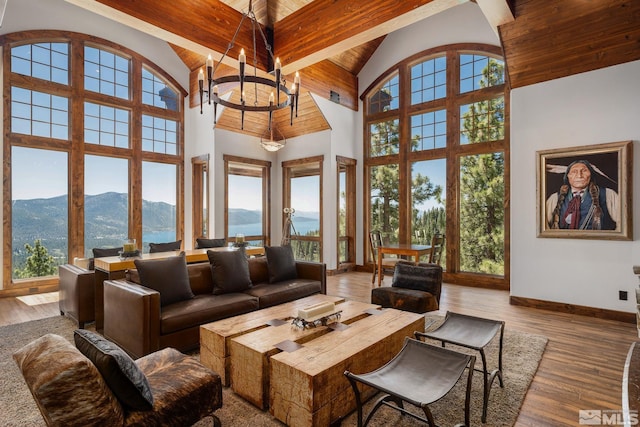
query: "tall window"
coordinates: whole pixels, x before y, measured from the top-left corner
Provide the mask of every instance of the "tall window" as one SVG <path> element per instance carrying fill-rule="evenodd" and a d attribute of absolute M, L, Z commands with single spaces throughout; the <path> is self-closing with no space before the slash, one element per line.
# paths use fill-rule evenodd
<path fill-rule="evenodd" d="M 458 283 L 482 282 L 499 288 L 508 288 L 508 258 L 505 242 L 508 213 L 507 199 L 508 189 L 505 160 L 509 151 L 508 136 L 505 131 L 508 118 L 508 89 L 504 82 L 504 66 L 498 47 L 473 45 L 473 51 L 465 45 L 453 45 L 440 49 L 431 49 L 398 64 L 365 91 L 365 178 L 370 192 L 366 231 L 378 229 L 389 242 L 429 244 L 433 233 L 445 232 L 446 238 L 443 266 L 447 272 L 448 280 Z"/>
<path fill-rule="evenodd" d="M 225 192 L 225 236 L 229 242 L 234 242 L 237 235 L 242 234 L 248 243 L 260 246 L 270 244 L 270 202 L 270 182 L 271 166 L 270 162 L 226 155 L 224 156 L 226 185 Z"/>
<path fill-rule="evenodd" d="M 336 156 L 337 170 L 337 184 L 338 204 L 337 227 L 338 257 L 337 262 L 338 268 L 355 266 L 356 258 L 356 246 L 355 242 L 356 232 L 356 160 L 340 156 Z"/>
<path fill-rule="evenodd" d="M 11 243 L 12 251 L 11 263 L 12 269 L 11 279 L 18 280 L 37 277 L 57 275 L 57 265 L 66 263 L 68 259 L 68 243 L 66 237 L 66 232 L 68 225 L 68 155 L 64 152 L 53 152 L 46 150 L 14 146 L 11 151 L 12 160 L 11 179 L 13 190 L 11 225 L 13 231 Z"/>
<path fill-rule="evenodd" d="M 85 213 L 84 230 L 85 238 L 84 251 L 86 257 L 92 257 L 92 248 L 105 248 L 121 246 L 123 241 L 128 238 L 128 218 L 129 198 L 128 193 L 129 161 L 125 159 L 92 155 L 86 155 L 85 160 L 85 190 L 84 205 Z M 109 179 L 104 179 L 104 170 L 109 170 Z"/>
<path fill-rule="evenodd" d="M 10 52 L 3 69 L 10 70 L 3 82 L 4 94 L 9 94 L 8 120 L 4 122 L 4 177 L 3 198 L 6 215 L 3 228 L 4 244 L 3 285 L 5 289 L 15 287 L 40 287 L 44 290 L 56 284 L 57 265 L 72 261 L 76 257 L 90 256 L 92 247 L 119 247 L 126 238 L 136 238 L 140 243 L 152 238 L 142 228 L 172 240 L 182 238 L 182 174 L 183 114 L 181 106 L 186 92 L 166 73 L 137 53 L 104 40 L 80 34 L 46 30 L 7 34 L 0 39 L 4 50 Z"/>
<path fill-rule="evenodd" d="M 145 161 L 142 165 L 142 197 L 143 201 L 142 212 L 142 247 L 144 252 L 148 252 L 150 243 L 163 243 L 176 241 L 178 237 L 176 208 L 177 204 L 177 165 Z"/>
<path fill-rule="evenodd" d="M 209 154 L 198 156 L 191 158 L 192 170 L 192 228 L 193 234 L 192 238 L 194 247 L 196 247 L 196 238 L 209 238 L 209 214 L 210 210 L 209 201 Z"/>
<path fill-rule="evenodd" d="M 322 262 L 322 202 L 321 198 L 322 190 L 322 175 L 323 160 L 322 156 L 282 162 L 283 172 L 283 206 L 296 210 L 291 219 L 292 225 L 290 229 L 282 232 L 290 234 L 290 242 L 296 259 L 301 260 Z"/>

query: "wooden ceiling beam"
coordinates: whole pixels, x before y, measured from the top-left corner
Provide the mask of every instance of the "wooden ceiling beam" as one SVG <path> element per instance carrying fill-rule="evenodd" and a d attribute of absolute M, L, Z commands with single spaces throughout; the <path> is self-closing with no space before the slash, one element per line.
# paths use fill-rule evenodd
<path fill-rule="evenodd" d="M 274 24 L 274 50 L 283 63 L 283 72 L 290 73 L 301 69 L 399 29 L 470 0 L 316 0 Z"/>
<path fill-rule="evenodd" d="M 210 53 L 215 61 L 219 61 L 222 55 L 226 50 L 242 18 L 242 14 L 219 0 L 174 0 L 168 1 L 146 0 L 127 1 L 117 0 L 65 0 L 68 2 L 181 47 L 206 56 Z M 252 49 L 253 40 L 249 22 L 246 18 L 238 34 L 235 45 L 223 62 L 230 66 L 237 67 L 237 59 L 241 48 Z M 257 59 L 259 69 L 266 70 L 269 62 L 266 50 L 258 48 Z M 261 47 L 263 43 L 260 35 L 256 34 L 257 45 Z M 247 53 L 247 62 L 252 65 L 252 58 Z"/>

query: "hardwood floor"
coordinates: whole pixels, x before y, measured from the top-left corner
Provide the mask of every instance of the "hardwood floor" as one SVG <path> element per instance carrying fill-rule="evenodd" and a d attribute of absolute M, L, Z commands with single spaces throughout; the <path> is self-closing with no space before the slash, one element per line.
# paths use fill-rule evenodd
<path fill-rule="evenodd" d="M 579 424 L 579 409 L 621 410 L 621 381 L 624 363 L 630 344 L 638 339 L 636 328 L 634 324 L 509 305 L 509 292 L 444 284 L 442 293 L 440 314 L 444 315 L 448 310 L 474 315 L 505 320 L 507 328 L 546 336 L 549 340 L 545 353 L 523 404 L 516 426 L 575 426 Z M 0 326 L 52 316 L 59 314 L 55 293 L 24 300 L 14 298 L 0 298 Z M 371 277 L 369 273 L 352 272 L 328 277 L 328 294 L 366 302 L 370 302 Z M 391 278 L 386 276 L 383 284 L 389 285 Z M 490 419 L 486 426 L 490 427 Z"/>

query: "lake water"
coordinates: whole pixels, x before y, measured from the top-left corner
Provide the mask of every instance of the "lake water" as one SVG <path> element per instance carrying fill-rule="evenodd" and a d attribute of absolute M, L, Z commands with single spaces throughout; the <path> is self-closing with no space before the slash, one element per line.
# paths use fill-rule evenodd
<path fill-rule="evenodd" d="M 257 235 L 261 234 L 261 230 L 262 226 L 259 222 L 254 224 L 245 224 L 239 225 L 229 226 L 229 236 L 234 236 L 239 233 L 241 233 L 248 236 L 253 235 Z M 296 232 L 300 235 L 304 235 L 308 232 L 314 230 L 319 230 L 319 222 L 313 221 L 303 221 L 305 222 L 293 223 Z"/>

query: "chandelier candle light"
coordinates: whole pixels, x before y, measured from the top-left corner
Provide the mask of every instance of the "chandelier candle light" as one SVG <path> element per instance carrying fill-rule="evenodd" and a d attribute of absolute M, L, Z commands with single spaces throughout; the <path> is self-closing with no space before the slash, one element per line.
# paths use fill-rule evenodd
<path fill-rule="evenodd" d="M 208 104 L 213 100 L 214 108 L 214 126 L 216 122 L 217 103 L 218 104 L 241 111 L 241 129 L 244 129 L 244 118 L 245 112 L 268 112 L 268 129 L 271 131 L 273 112 L 290 106 L 290 124 L 293 125 L 293 117 L 298 115 L 298 104 L 300 84 L 300 77 L 297 71 L 291 89 L 287 88 L 286 83 L 281 71 L 282 65 L 278 57 L 274 59 L 271 47 L 260 25 L 257 21 L 250 0 L 248 12 L 244 13 L 237 29 L 225 52 L 215 65 L 210 54 L 207 59 L 206 64 L 207 87 L 205 90 L 205 71 L 201 68 L 198 75 L 200 102 L 200 113 L 203 113 L 202 106 L 205 91 L 208 95 Z M 244 47 L 238 56 L 239 70 L 237 75 L 222 76 L 215 79 L 215 74 L 223 60 L 234 46 L 238 34 L 246 18 L 250 20 L 253 43 L 253 63 L 254 74 L 245 74 L 246 56 Z M 273 79 L 257 76 L 256 29 L 259 31 L 269 56 L 274 63 Z M 219 85 L 226 83 L 240 83 L 240 103 L 219 98 Z M 268 102 L 258 103 L 258 86 L 271 88 Z M 247 104 L 245 90 L 245 82 L 249 87 L 252 83 L 255 94 L 253 105 Z M 281 103 L 281 91 L 286 95 Z"/>

